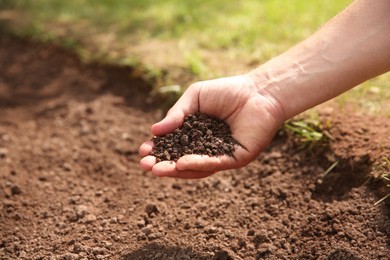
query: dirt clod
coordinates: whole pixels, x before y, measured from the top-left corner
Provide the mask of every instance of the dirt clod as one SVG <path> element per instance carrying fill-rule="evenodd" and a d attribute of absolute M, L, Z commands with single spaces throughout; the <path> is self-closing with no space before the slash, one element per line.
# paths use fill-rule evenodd
<path fill-rule="evenodd" d="M 78 218 L 82 218 L 88 213 L 88 209 L 87 206 L 83 205 L 80 205 L 76 207 L 75 212 Z"/>
<path fill-rule="evenodd" d="M 157 214 L 158 212 L 157 206 L 153 204 L 147 204 L 145 210 L 145 212 L 149 215 L 147 216 L 151 216 L 153 214 Z"/>
<path fill-rule="evenodd" d="M 223 250 L 216 252 L 213 259 L 216 260 L 232 260 L 233 258 L 229 255 L 227 251 Z"/>
<path fill-rule="evenodd" d="M 347 259 L 354 260 L 358 260 L 362 259 L 362 258 L 356 255 L 352 252 L 349 251 L 345 249 L 335 249 L 330 253 L 326 259 L 329 260 L 338 260 Z"/>
<path fill-rule="evenodd" d="M 19 186 L 15 185 L 11 187 L 11 194 L 14 195 L 18 195 L 22 193 L 22 192 Z"/>
<path fill-rule="evenodd" d="M 229 125 L 219 119 L 200 113 L 194 113 L 196 114 L 191 114 L 186 117 L 182 126 L 176 129 L 171 133 L 167 134 L 164 136 L 157 136 L 153 138 L 154 146 L 152 153 L 157 159 L 157 162 L 167 160 L 177 161 L 181 156 L 188 154 L 195 154 L 213 156 L 219 156 L 224 155 L 233 156 L 235 146 L 239 143 L 232 137 Z"/>
<path fill-rule="evenodd" d="M 87 214 L 84 219 L 85 223 L 91 223 L 97 220 L 97 219 L 96 215 L 92 214 Z"/>

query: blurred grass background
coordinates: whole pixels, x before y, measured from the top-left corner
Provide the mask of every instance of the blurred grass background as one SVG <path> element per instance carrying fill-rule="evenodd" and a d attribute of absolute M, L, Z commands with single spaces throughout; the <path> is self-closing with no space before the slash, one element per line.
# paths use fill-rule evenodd
<path fill-rule="evenodd" d="M 177 84 L 186 85 L 196 80 L 236 74 L 247 71 L 280 53 L 307 37 L 349 4 L 352 0 L 307 1 L 295 0 L 253 0 L 233 1 L 211 0 L 207 1 L 195 0 L 153 0 L 66 0 L 1 0 L 0 5 L 0 21 L 6 24 L 7 30 L 13 34 L 30 37 L 42 41 L 54 41 L 76 52 L 85 61 L 96 60 L 111 63 L 135 66 L 144 66 L 150 77 L 157 78 L 157 85 Z M 390 75 L 386 74 L 365 83 L 337 99 L 341 107 L 347 102 L 355 102 L 371 113 L 380 113 L 390 117 Z"/>

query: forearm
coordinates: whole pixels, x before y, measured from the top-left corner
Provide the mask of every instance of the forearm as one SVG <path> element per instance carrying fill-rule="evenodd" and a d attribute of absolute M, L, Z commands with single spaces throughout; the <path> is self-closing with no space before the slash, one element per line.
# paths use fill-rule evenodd
<path fill-rule="evenodd" d="M 390 0 L 358 0 L 324 26 L 316 33 L 301 43 L 279 56 L 271 60 L 250 73 L 259 88 L 260 93 L 269 97 L 272 102 L 281 109 L 284 119 L 290 118 L 305 110 L 332 98 L 368 79 L 390 70 Z"/>

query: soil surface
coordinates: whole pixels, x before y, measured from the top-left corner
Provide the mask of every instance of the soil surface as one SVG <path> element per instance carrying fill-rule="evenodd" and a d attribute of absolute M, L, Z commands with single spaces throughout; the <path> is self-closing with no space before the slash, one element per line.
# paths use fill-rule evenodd
<path fill-rule="evenodd" d="M 188 115 L 184 120 L 183 125 L 172 132 L 163 136 L 156 136 L 152 138 L 154 145 L 153 150 L 151 154 L 155 156 L 158 162 L 160 161 L 169 160 L 176 161 L 185 154 L 196 154 L 212 156 L 219 156 L 224 155 L 233 156 L 233 153 L 238 142 L 232 137 L 230 128 L 228 124 L 214 117 L 209 116 L 205 114 L 197 113 Z"/>
<path fill-rule="evenodd" d="M 367 182 L 367 177 L 379 173 L 383 156 L 389 155 L 389 120 L 331 108 L 324 109 L 320 116 L 331 123 L 329 147 L 324 151 L 299 150 L 287 133 L 280 132 L 267 150 L 246 168 L 223 172 L 202 180 L 159 179 L 139 169 L 138 146 L 149 137 L 149 127 L 163 116 L 146 101 L 151 87 L 131 75 L 132 69 L 82 64 L 73 56 L 56 47 L 7 38 L 2 36 L 0 42 L 0 259 L 9 259 L 388 259 L 390 254 L 390 213 L 388 203 L 373 205 L 382 195 L 380 182 Z M 338 165 L 324 178 L 324 171 L 337 159 Z"/>

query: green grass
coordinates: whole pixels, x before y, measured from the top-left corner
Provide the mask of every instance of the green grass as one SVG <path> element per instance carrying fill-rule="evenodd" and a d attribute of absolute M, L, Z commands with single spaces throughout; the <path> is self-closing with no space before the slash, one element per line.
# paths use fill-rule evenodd
<path fill-rule="evenodd" d="M 390 198 L 390 162 L 390 158 L 386 157 L 382 159 L 384 160 L 383 161 L 379 167 L 384 173 L 381 174 L 381 178 L 383 181 L 388 191 L 388 194 L 384 196 L 373 205 L 376 205 L 380 203 L 389 198 Z"/>
<path fill-rule="evenodd" d="M 25 10 L 31 20 L 35 31 L 60 35 L 67 31 L 78 38 L 86 37 L 90 35 L 109 34 L 113 36 L 117 45 L 121 45 L 125 42 L 132 44 L 138 44 L 153 39 L 164 41 L 172 40 L 180 42 L 184 49 L 188 50 L 211 49 L 226 50 L 230 55 L 249 56 L 253 61 L 263 62 L 294 44 L 313 32 L 322 24 L 348 4 L 352 0 L 312 1 L 291 0 L 287 1 L 272 0 L 262 1 L 257 0 L 233 1 L 212 0 L 208 1 L 194 0 L 190 1 L 172 0 L 157 1 L 145 0 L 134 1 L 111 0 L 69 0 L 65 1 L 53 0 L 14 0 L 8 1 L 8 7 L 17 10 Z"/>
<path fill-rule="evenodd" d="M 388 174 L 384 174 L 382 177 L 383 180 L 389 184 L 386 184 L 386 186 L 389 190 L 390 188 L 390 175 Z M 389 193 L 383 197 L 374 204 L 375 205 L 377 205 L 383 201 L 390 197 L 390 193 Z"/>
<path fill-rule="evenodd" d="M 296 138 L 297 143 L 299 144 L 301 148 L 309 148 L 309 149 L 321 146 L 326 145 L 328 140 L 333 140 L 333 138 L 328 131 L 332 126 L 331 121 L 327 120 L 322 123 L 320 117 L 316 110 L 312 109 L 300 117 L 302 118 L 294 118 L 290 120 L 285 123 L 283 128 L 290 133 L 292 133 Z"/>
<path fill-rule="evenodd" d="M 325 135 L 324 135 L 319 127 L 319 124 L 315 122 L 314 123 L 309 120 L 305 120 L 291 121 L 285 124 L 285 128 L 298 136 L 299 136 L 300 142 L 301 142 L 305 144 L 310 144 L 316 142 L 322 141 L 324 139 Z"/>
<path fill-rule="evenodd" d="M 160 81 L 161 85 L 174 84 L 186 85 L 191 81 L 240 73 L 264 62 L 287 49 L 316 31 L 319 27 L 353 1 L 350 0 L 305 1 L 297 0 L 282 1 L 278 0 L 253 0 L 233 1 L 211 0 L 207 1 L 195 0 L 152 0 L 65 0 L 2 0 L 0 4 L 0 20 L 4 11 L 19 13 L 17 27 L 13 27 L 13 33 L 24 35 L 46 41 L 55 41 L 70 49 L 74 49 L 86 61 L 96 59 L 118 64 L 135 65 L 144 64 L 152 70 L 153 75 L 169 75 Z M 390 75 L 388 74 L 367 82 L 337 100 L 340 105 L 353 100 L 373 114 L 384 112 L 385 116 L 390 117 L 390 91 L 389 87 Z M 192 77 L 181 77 L 179 73 L 171 73 L 179 68 L 186 73 L 190 73 Z M 145 45 L 143 52 L 138 50 Z"/>

